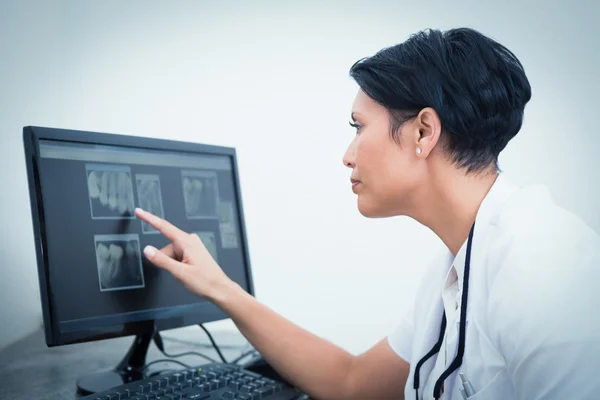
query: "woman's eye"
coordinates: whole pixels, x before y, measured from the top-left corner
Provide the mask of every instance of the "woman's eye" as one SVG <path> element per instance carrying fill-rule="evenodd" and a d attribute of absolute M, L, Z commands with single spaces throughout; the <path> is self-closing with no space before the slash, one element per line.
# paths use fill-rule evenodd
<path fill-rule="evenodd" d="M 356 132 L 357 134 L 361 127 L 360 125 L 356 123 L 350 122 L 350 126 L 356 129 Z"/>

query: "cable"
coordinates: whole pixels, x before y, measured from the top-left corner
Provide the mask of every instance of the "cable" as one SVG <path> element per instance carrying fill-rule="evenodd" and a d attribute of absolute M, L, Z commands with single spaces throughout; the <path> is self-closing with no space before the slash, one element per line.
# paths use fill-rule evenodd
<path fill-rule="evenodd" d="M 203 324 L 199 324 L 200 328 L 201 328 L 204 330 L 212 344 L 214 348 L 218 354 L 223 363 L 228 364 L 228 363 L 224 357 L 209 331 L 205 328 Z"/>
<path fill-rule="evenodd" d="M 208 361 L 214 363 L 218 363 L 218 361 L 213 358 L 210 357 L 200 353 L 194 352 L 188 352 L 177 354 L 170 354 L 163 350 L 159 349 L 164 356 L 171 358 L 178 358 L 186 356 L 197 356 L 203 358 Z"/>
<path fill-rule="evenodd" d="M 258 353 L 258 351 L 250 344 L 252 343 L 247 343 L 247 344 L 241 351 L 240 355 L 231 362 L 233 364 L 237 364 L 241 360 L 247 356 L 255 352 Z"/>
<path fill-rule="evenodd" d="M 147 377 L 148 378 L 149 378 L 167 373 L 174 372 L 178 370 L 172 369 L 166 369 L 164 370 L 158 370 L 148 374 Z"/>
<path fill-rule="evenodd" d="M 164 347 L 164 343 L 162 339 L 162 335 L 158 332 L 155 333 L 153 340 L 160 352 L 164 355 L 170 358 L 177 358 L 190 355 L 198 356 L 203 358 L 213 363 L 217 363 L 216 360 L 203 354 L 196 352 L 187 352 L 179 354 L 171 354 L 167 353 Z"/>
<path fill-rule="evenodd" d="M 182 344 L 190 345 L 195 347 L 210 348 L 215 348 L 211 343 L 203 343 L 186 340 L 163 335 L 162 337 L 163 341 L 169 341 Z M 247 347 L 249 344 L 219 344 L 220 349 L 227 349 L 236 350 Z"/>
<path fill-rule="evenodd" d="M 248 356 L 254 354 L 254 353 L 259 354 L 259 353 L 256 349 L 252 349 L 243 353 L 231 362 L 232 364 L 236 364 L 243 359 Z"/>
<path fill-rule="evenodd" d="M 188 369 L 192 368 L 192 367 L 186 364 L 176 360 L 168 359 L 160 359 L 151 362 L 145 365 L 140 371 L 145 372 L 150 366 L 158 363 L 167 362 L 178 364 Z"/>

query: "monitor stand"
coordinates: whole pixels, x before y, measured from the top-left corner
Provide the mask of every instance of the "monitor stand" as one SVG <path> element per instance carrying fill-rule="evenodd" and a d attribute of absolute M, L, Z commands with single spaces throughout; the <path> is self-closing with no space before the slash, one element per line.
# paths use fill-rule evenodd
<path fill-rule="evenodd" d="M 105 391 L 117 386 L 145 378 L 142 370 L 145 364 L 148 349 L 154 335 L 152 334 L 137 335 L 132 344 L 127 354 L 113 370 L 93 374 L 79 378 L 77 382 L 78 391 L 82 394 L 87 395 Z"/>

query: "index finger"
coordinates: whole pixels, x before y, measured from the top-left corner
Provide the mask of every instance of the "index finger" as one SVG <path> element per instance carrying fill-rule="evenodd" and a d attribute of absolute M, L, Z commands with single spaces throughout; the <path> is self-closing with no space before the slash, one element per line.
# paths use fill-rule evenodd
<path fill-rule="evenodd" d="M 135 208 L 135 215 L 142 220 L 146 222 L 152 226 L 156 229 L 162 234 L 173 242 L 178 242 L 190 236 L 185 232 L 181 230 L 167 221 L 149 212 L 145 211 L 140 208 Z"/>

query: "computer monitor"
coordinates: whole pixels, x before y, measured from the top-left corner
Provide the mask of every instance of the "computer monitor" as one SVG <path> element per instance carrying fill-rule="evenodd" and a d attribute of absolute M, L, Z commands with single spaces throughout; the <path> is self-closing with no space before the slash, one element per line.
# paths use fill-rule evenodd
<path fill-rule="evenodd" d="M 226 315 L 213 304 L 192 294 L 167 272 L 152 265 L 141 253 L 146 244 L 160 248 L 168 244 L 168 240 L 151 226 L 135 217 L 134 208 L 139 207 L 166 219 L 183 230 L 198 235 L 226 274 L 254 296 L 235 148 L 142 137 L 72 130 L 28 126 L 23 128 L 23 134 L 46 344 L 56 346 L 126 336 L 135 336 L 131 349 L 115 369 L 82 377 L 77 384 L 81 392 L 90 393 L 142 378 L 139 370 L 144 364 L 148 347 L 157 331 L 226 319 Z"/>

